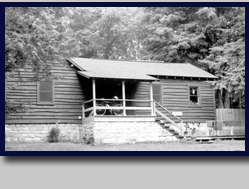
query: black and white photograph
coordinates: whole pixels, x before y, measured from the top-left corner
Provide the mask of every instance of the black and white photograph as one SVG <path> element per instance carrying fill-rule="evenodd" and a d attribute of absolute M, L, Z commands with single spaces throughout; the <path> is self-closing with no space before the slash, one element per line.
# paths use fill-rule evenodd
<path fill-rule="evenodd" d="M 234 7 L 229 7 L 5 7 L 5 151 L 245 151 L 245 7 Z"/>

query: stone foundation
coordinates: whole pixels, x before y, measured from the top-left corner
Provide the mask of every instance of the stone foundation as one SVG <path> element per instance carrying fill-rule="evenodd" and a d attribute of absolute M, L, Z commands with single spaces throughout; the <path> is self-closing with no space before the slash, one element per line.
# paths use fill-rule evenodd
<path fill-rule="evenodd" d="M 48 141 L 48 136 L 51 129 L 51 128 L 56 127 L 56 124 L 6 124 L 5 127 L 5 141 L 7 142 L 11 141 L 20 142 L 43 142 Z M 80 125 L 78 124 L 58 124 L 58 128 L 60 129 L 59 141 L 71 141 L 78 140 L 79 138 Z"/>
<path fill-rule="evenodd" d="M 96 118 L 94 124 L 93 130 L 94 136 L 94 143 L 97 144 L 105 144 L 103 143 L 112 144 L 128 143 L 145 142 L 154 142 L 177 141 L 178 139 L 169 132 L 161 127 L 161 126 L 154 121 L 154 118 L 150 119 L 136 118 L 129 119 L 128 117 L 125 121 L 125 118 L 105 118 L 101 119 Z"/>
<path fill-rule="evenodd" d="M 94 142 L 94 123 L 93 119 L 88 119 L 90 120 L 85 121 L 82 125 L 80 132 L 80 136 L 81 136 L 79 140 L 79 142 L 81 142 L 87 144 L 93 144 Z"/>
<path fill-rule="evenodd" d="M 54 127 L 57 127 L 60 129 L 59 142 L 65 141 L 76 142 L 81 142 L 89 144 L 94 142 L 94 144 L 116 144 L 125 143 L 148 142 L 173 141 L 179 140 L 169 132 L 164 129 L 152 119 L 144 118 L 132 118 L 134 119 L 125 118 L 127 119 L 114 117 L 115 118 L 108 118 L 92 118 L 84 122 L 83 125 L 79 124 L 59 124 L 56 126 L 56 124 L 5 124 L 5 141 L 8 142 L 12 141 L 17 142 L 47 142 L 50 130 Z"/>

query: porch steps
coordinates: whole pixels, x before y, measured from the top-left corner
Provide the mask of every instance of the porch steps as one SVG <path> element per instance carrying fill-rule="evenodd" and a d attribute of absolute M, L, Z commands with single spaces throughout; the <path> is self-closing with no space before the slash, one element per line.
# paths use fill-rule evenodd
<path fill-rule="evenodd" d="M 161 112 L 171 120 L 175 122 L 178 122 L 178 120 L 167 112 L 165 111 L 161 111 L 160 109 L 160 113 Z M 170 122 L 169 121 L 164 119 L 162 116 L 158 115 L 157 114 L 157 118 L 162 119 L 166 120 L 165 121 L 165 123 L 169 123 L 170 125 Z"/>
<path fill-rule="evenodd" d="M 179 139 L 183 139 L 185 137 L 181 135 L 180 134 L 175 127 L 175 126 L 170 123 L 166 122 L 168 121 L 163 119 L 164 118 L 158 118 L 158 116 L 155 120 L 157 123 L 161 125 L 161 127 L 165 129 L 175 136 L 175 137 Z"/>

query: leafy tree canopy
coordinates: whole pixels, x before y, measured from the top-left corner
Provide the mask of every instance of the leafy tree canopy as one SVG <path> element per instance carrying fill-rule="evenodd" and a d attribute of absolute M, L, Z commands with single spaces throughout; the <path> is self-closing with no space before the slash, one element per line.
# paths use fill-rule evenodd
<path fill-rule="evenodd" d="M 151 58 L 157 60 L 161 60 L 168 62 L 191 63 L 217 76 L 219 79 L 212 83 L 215 85 L 218 107 L 222 108 L 237 107 L 245 107 L 245 20 L 245 8 L 239 7 L 160 7 L 156 8 L 144 8 L 147 13 L 144 17 L 146 28 L 148 34 L 144 41 L 146 45 L 147 52 L 151 53 Z"/>

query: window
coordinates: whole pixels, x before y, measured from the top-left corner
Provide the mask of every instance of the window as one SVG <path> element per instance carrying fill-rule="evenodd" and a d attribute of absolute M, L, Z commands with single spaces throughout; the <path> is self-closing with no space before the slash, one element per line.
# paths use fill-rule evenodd
<path fill-rule="evenodd" d="M 189 97 L 190 105 L 199 105 L 200 103 L 200 102 L 199 87 L 197 86 L 189 86 Z"/>
<path fill-rule="evenodd" d="M 54 103 L 54 90 L 53 81 L 41 81 L 37 83 L 37 103 L 40 104 L 49 105 L 53 105 Z"/>

